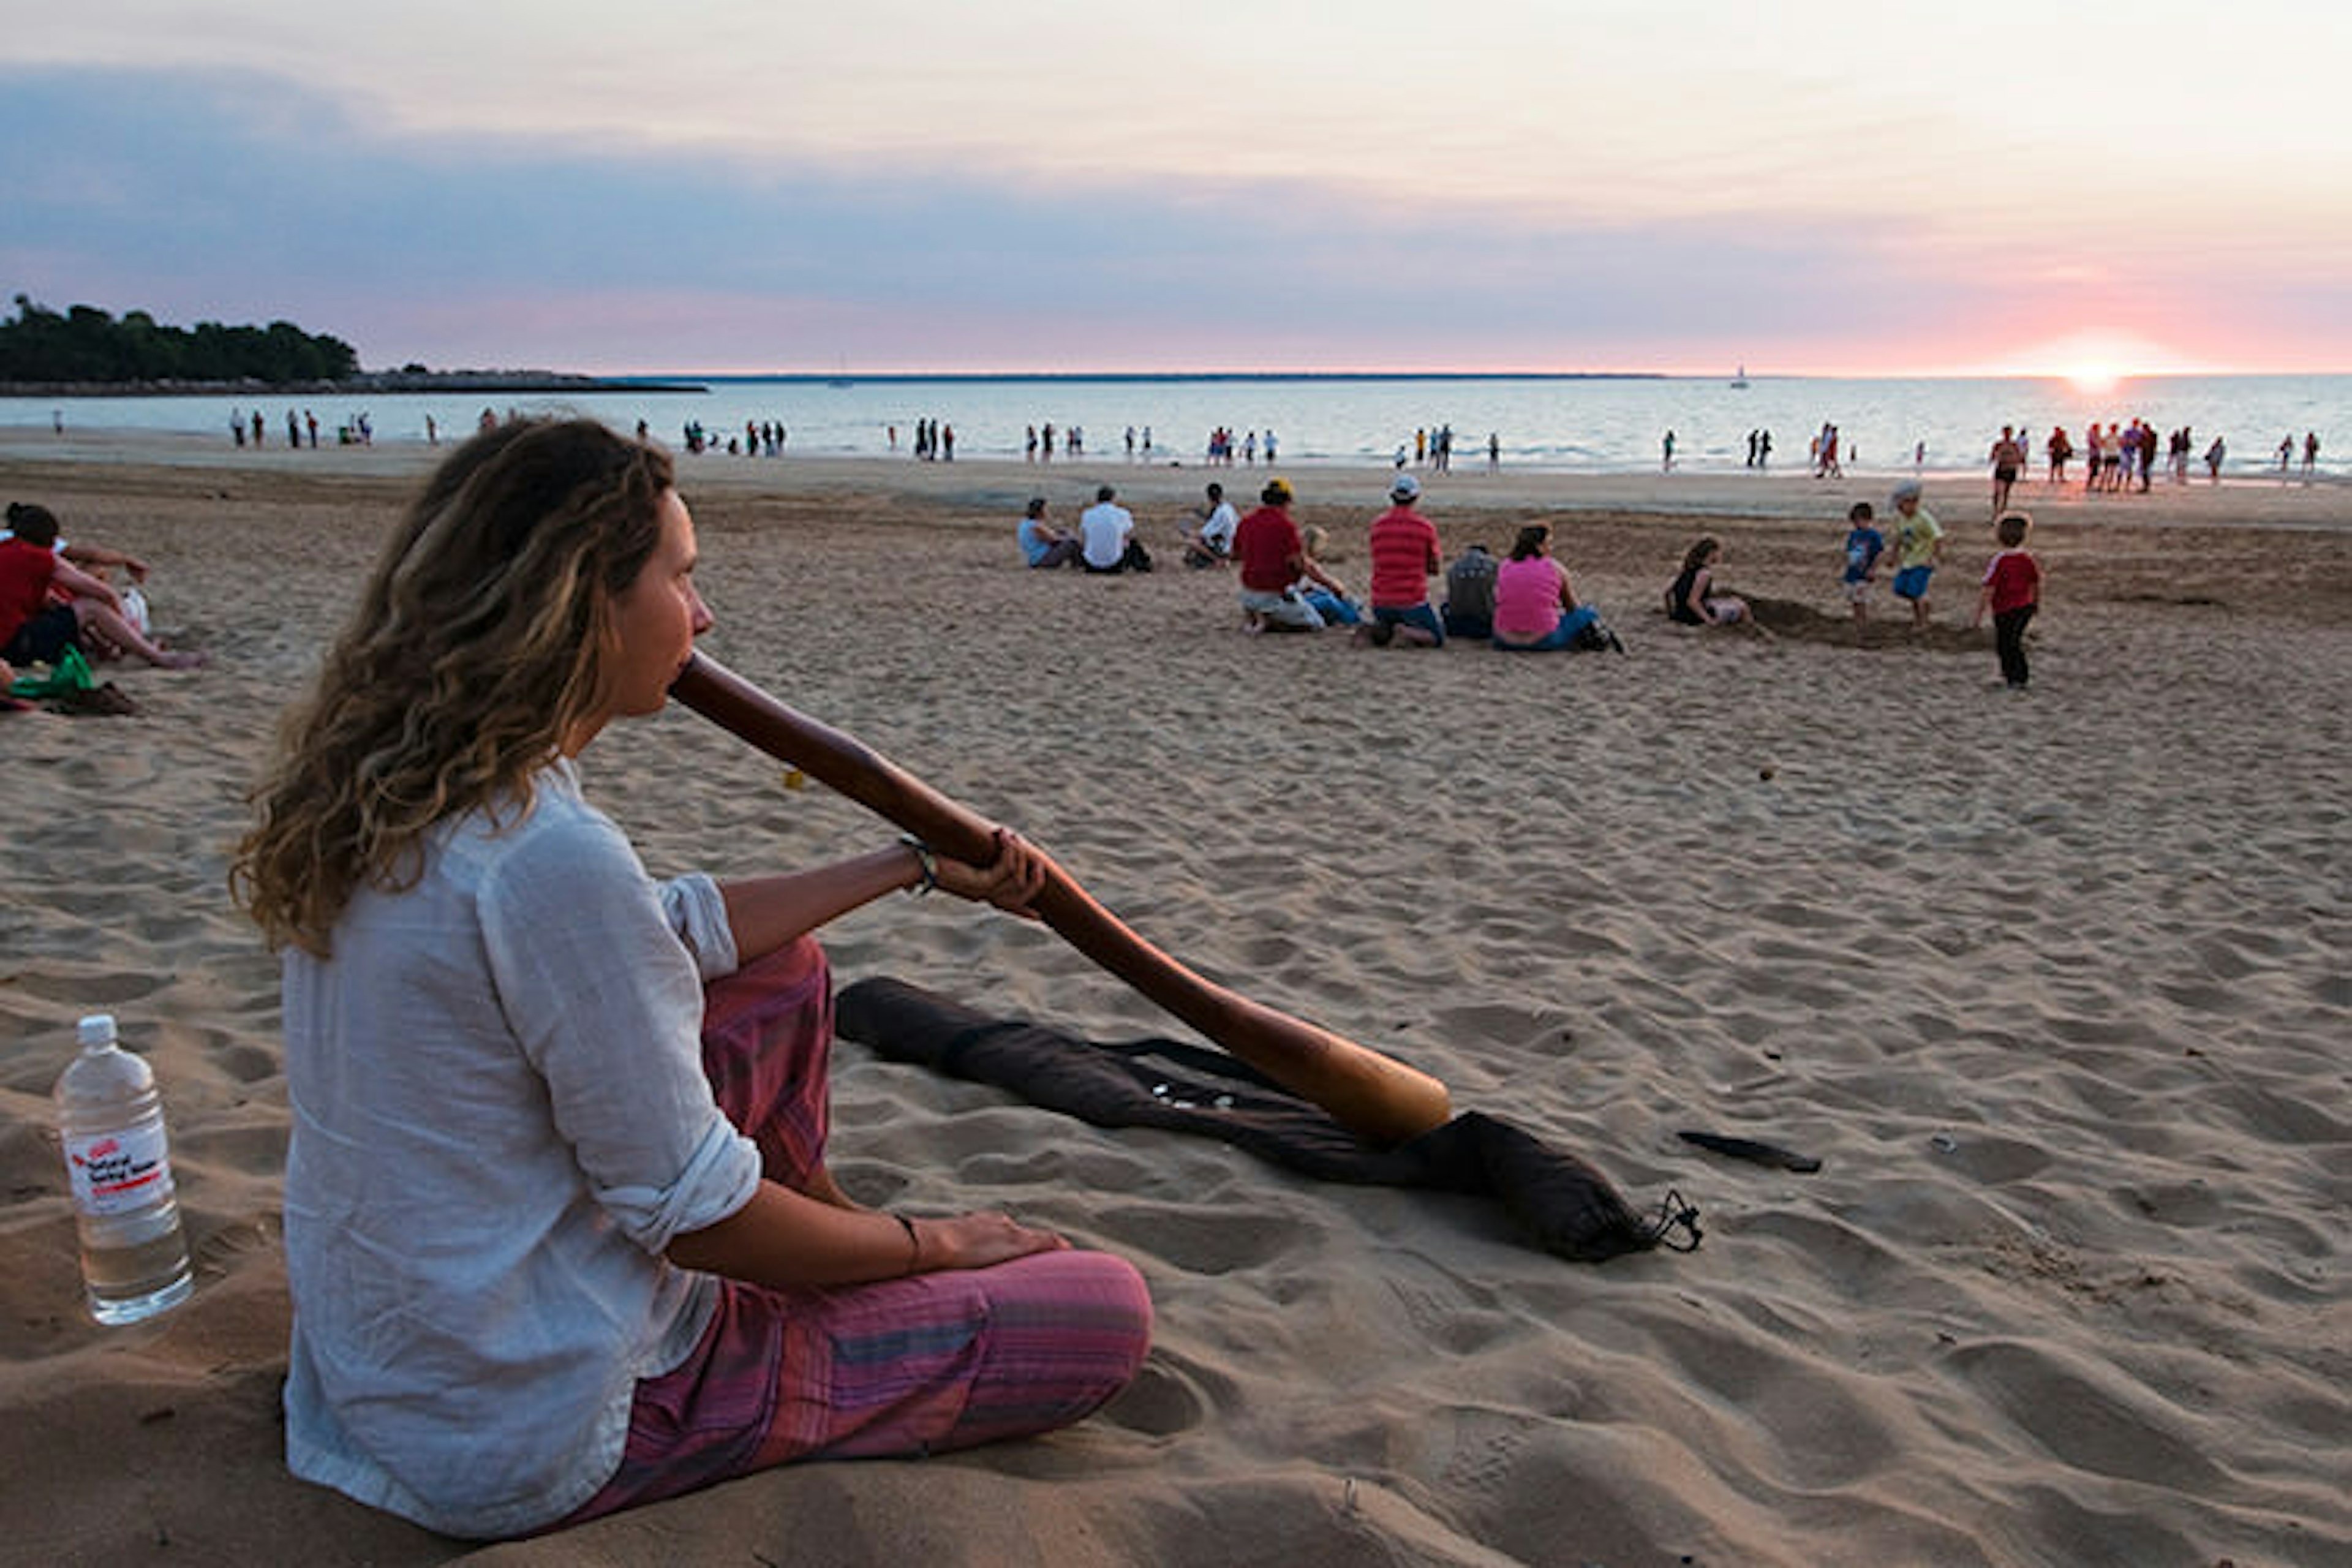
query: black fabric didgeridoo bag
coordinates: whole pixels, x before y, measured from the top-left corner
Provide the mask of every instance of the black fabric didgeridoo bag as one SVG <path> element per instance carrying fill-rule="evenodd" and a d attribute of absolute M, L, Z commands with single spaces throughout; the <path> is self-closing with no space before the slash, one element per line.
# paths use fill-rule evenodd
<path fill-rule="evenodd" d="M 1029 1021 L 995 1018 L 895 978 L 873 978 L 851 984 L 836 997 L 836 1032 L 890 1058 L 1004 1089 L 1038 1104 L 1105 1127 L 1150 1126 L 1218 1138 L 1286 1167 L 1330 1182 L 1428 1188 L 1491 1198 L 1544 1250 L 1570 1260 L 1595 1262 L 1662 1246 L 1690 1251 L 1700 1240 L 1696 1211 L 1670 1191 L 1654 1219 L 1637 1217 L 1603 1174 L 1574 1154 L 1549 1148 L 1523 1130 L 1471 1111 L 1392 1149 L 1376 1149 L 1340 1126 L 1318 1106 L 1282 1089 L 1246 1064 L 1223 1053 L 1159 1037 L 1119 1043 L 1092 1043 Z"/>

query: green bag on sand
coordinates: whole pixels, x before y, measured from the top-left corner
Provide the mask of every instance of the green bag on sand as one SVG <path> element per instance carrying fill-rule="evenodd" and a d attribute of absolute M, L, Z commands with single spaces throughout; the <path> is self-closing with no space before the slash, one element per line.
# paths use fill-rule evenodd
<path fill-rule="evenodd" d="M 48 676 L 20 676 L 10 687 L 8 695 L 22 699 L 37 700 L 92 689 L 97 683 L 87 659 L 78 646 L 68 644 L 52 665 Z"/>

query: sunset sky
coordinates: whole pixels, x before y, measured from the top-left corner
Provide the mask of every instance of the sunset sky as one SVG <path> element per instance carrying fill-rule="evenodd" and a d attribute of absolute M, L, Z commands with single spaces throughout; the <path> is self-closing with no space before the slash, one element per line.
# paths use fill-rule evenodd
<path fill-rule="evenodd" d="M 291 321 L 353 342 L 364 363 L 630 371 L 1605 370 L 1820 374 L 2352 370 L 2352 9 L 2293 2 L 2090 4 L 1496 0 L 1073 6 L 1034 0 L 620 5 L 604 0 L 363 6 L 129 2 L 16 9 L 0 36 L 0 287 L 52 307 L 146 308 L 166 322 Z"/>

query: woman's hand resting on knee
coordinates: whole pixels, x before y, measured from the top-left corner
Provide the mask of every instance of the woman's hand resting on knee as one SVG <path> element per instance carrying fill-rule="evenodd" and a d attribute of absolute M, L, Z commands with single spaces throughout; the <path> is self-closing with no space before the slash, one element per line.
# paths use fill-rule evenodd
<path fill-rule="evenodd" d="M 915 1240 L 913 1272 L 983 1268 L 1040 1252 L 1069 1249 L 1069 1241 L 1055 1233 L 1024 1226 L 1001 1212 L 981 1212 L 940 1219 L 906 1218 Z"/>
<path fill-rule="evenodd" d="M 924 1272 L 980 1268 L 1070 1245 L 1056 1234 L 1023 1226 L 1002 1213 L 983 1212 L 940 1219 L 923 1219 L 875 1210 L 845 1208 L 764 1180 L 743 1207 L 714 1224 L 674 1237 L 664 1251 L 673 1264 L 773 1288 L 823 1287 L 878 1281 Z"/>

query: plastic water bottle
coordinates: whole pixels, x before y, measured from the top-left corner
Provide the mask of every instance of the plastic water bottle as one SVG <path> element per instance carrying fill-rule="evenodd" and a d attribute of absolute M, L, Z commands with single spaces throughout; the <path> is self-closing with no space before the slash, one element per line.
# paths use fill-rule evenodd
<path fill-rule="evenodd" d="M 115 1325 L 138 1322 L 177 1305 L 193 1292 L 193 1277 L 171 1172 L 162 1102 L 148 1062 L 120 1048 L 113 1016 L 98 1013 L 79 1020 L 79 1054 L 58 1079 L 53 1095 L 79 1232 L 80 1256 L 89 1309 L 99 1323 Z"/>

